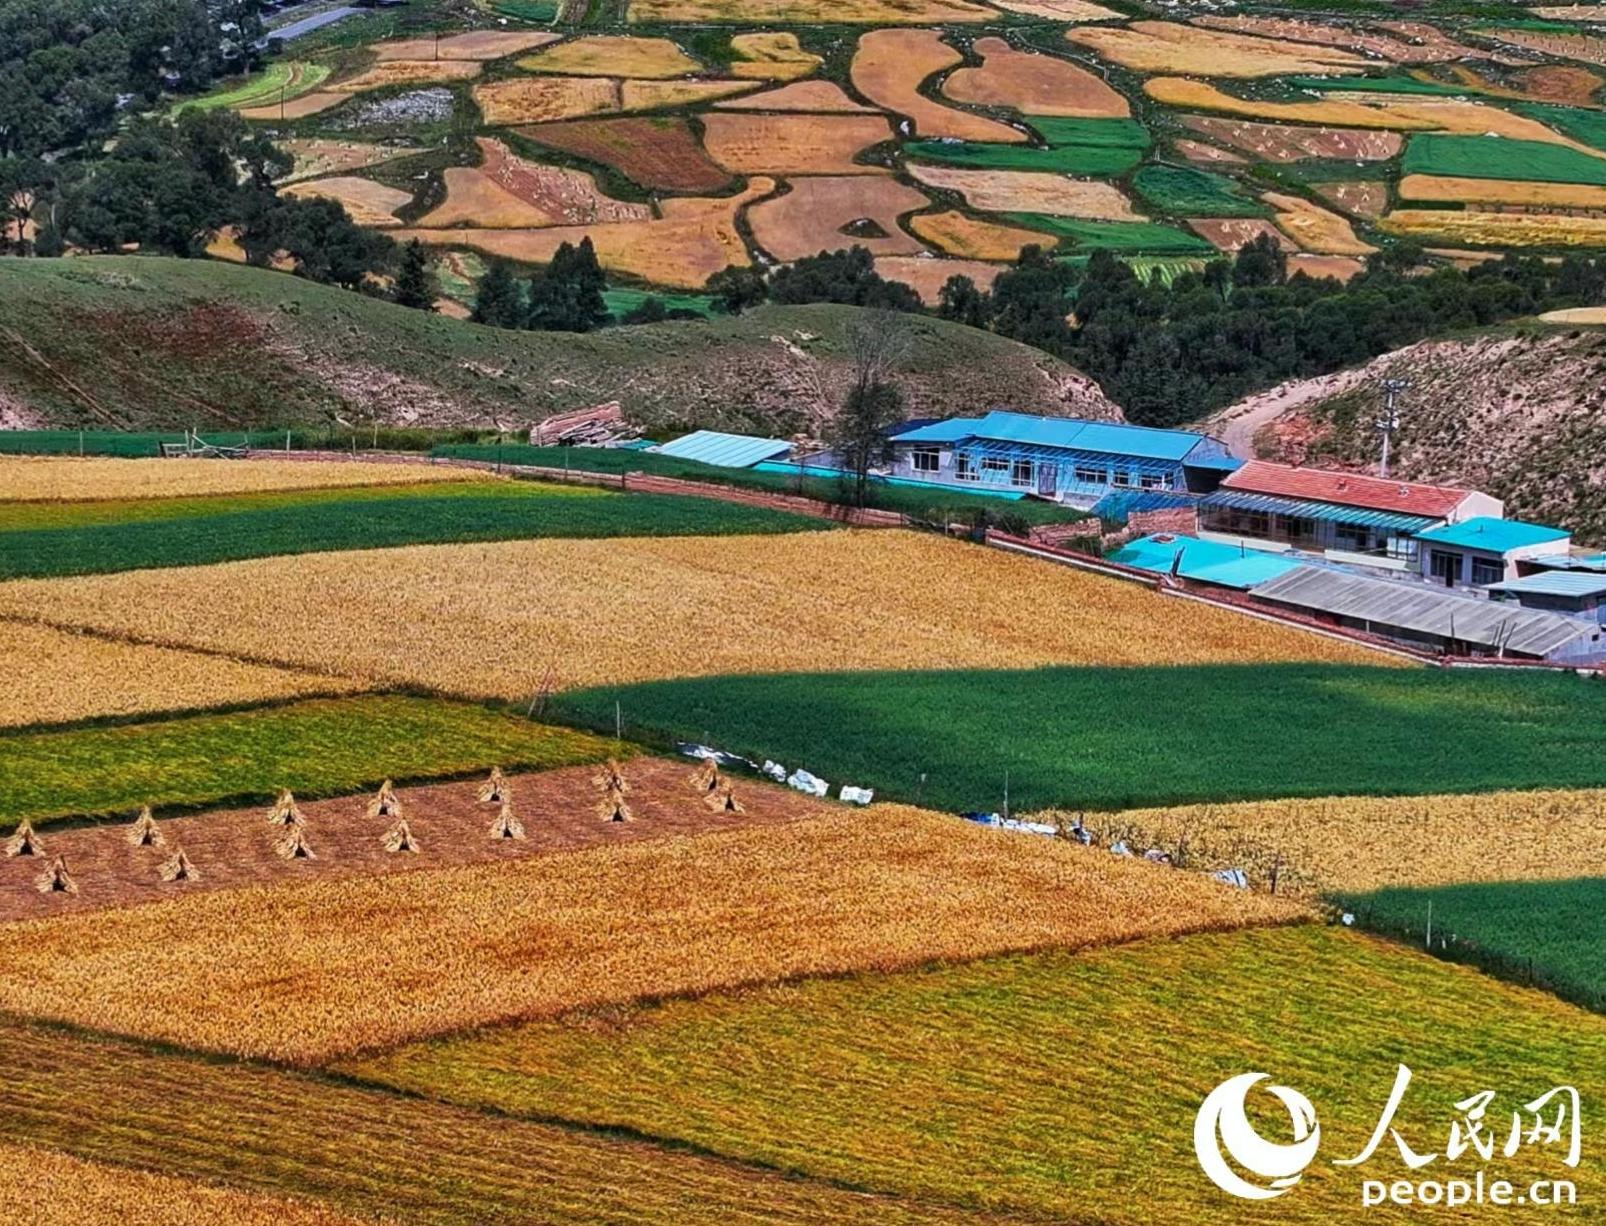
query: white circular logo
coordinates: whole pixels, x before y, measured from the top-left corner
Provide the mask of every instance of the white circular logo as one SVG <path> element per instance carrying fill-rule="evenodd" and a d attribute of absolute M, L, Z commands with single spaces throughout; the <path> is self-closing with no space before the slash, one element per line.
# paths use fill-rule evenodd
<path fill-rule="evenodd" d="M 1216 1087 L 1204 1100 L 1195 1119 L 1194 1136 L 1196 1155 L 1204 1172 L 1222 1190 L 1244 1199 L 1271 1200 L 1293 1187 L 1316 1155 L 1321 1131 L 1311 1101 L 1299 1092 L 1281 1085 L 1267 1085 L 1266 1090 L 1280 1100 L 1289 1113 L 1295 1144 L 1281 1145 L 1267 1142 L 1257 1134 L 1247 1117 L 1245 1105 L 1250 1090 L 1269 1075 L 1252 1071 L 1231 1078 Z M 1240 1168 L 1264 1181 L 1264 1186 L 1248 1181 L 1228 1165 L 1227 1157 Z"/>

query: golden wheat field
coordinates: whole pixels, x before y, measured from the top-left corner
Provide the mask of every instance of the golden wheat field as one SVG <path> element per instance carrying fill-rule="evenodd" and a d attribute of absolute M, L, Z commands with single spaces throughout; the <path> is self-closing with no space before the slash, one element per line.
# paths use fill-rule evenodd
<path fill-rule="evenodd" d="M 1599 186 L 1414 174 L 1408 174 L 1399 179 L 1398 193 L 1401 200 L 1569 208 L 1606 209 L 1606 187 Z"/>
<path fill-rule="evenodd" d="M 199 895 L 151 906 L 8 924 L 8 959 L 0 975 L 0 1007 L 27 1015 L 210 1050 L 308 1063 L 475 1026 L 554 1015 L 573 1008 L 828 973 L 878 971 L 1020 950 L 1085 947 L 1150 936 L 1294 921 L 1307 915 L 1298 902 L 1226 888 L 1205 877 L 974 826 L 914 808 L 887 806 L 765 828 L 657 840 L 472 868 Z"/>
<path fill-rule="evenodd" d="M 1164 21 L 1138 21 L 1125 26 L 1094 26 L 1066 31 L 1065 38 L 1094 51 L 1102 58 L 1137 72 L 1249 78 L 1290 74 L 1346 75 L 1364 70 L 1366 57 L 1342 49 L 1213 30 Z"/>
<path fill-rule="evenodd" d="M 1564 246 L 1595 247 L 1606 245 L 1606 217 L 1527 212 L 1517 213 L 1436 209 L 1398 209 L 1379 219 L 1378 226 L 1390 234 L 1480 246 Z"/>
<path fill-rule="evenodd" d="M 176 711 L 318 694 L 350 693 L 358 687 L 347 680 L 257 665 L 174 649 L 138 645 L 10 621 L 0 621 L 0 675 L 7 679 L 0 697 L 0 728 L 167 711 Z"/>
<path fill-rule="evenodd" d="M 1306 251 L 1324 255 L 1357 256 L 1373 253 L 1377 249 L 1358 237 L 1348 220 L 1300 197 L 1272 192 L 1262 194 L 1262 200 L 1273 208 L 1277 225 Z"/>
<path fill-rule="evenodd" d="M 531 541 L 319 554 L 68 579 L 15 581 L 0 586 L 0 612 L 339 673 L 370 684 L 411 684 L 476 697 L 527 698 L 546 680 L 558 688 L 674 677 L 793 670 L 1291 661 L 1386 662 L 1366 649 L 1191 602 L 1172 600 L 1135 585 L 911 531 L 871 530 L 788 536 Z"/>
<path fill-rule="evenodd" d="M 782 81 L 791 81 L 809 75 L 823 63 L 822 57 L 806 51 L 801 46 L 796 34 L 789 32 L 760 32 L 735 35 L 730 41 L 731 49 L 742 58 L 728 67 L 731 74 L 738 77 Z"/>
<path fill-rule="evenodd" d="M 1137 810 L 1089 816 L 1086 824 L 1109 840 L 1123 838 L 1136 847 L 1158 846 L 1172 853 L 1185 846 L 1188 866 L 1203 869 L 1242 867 L 1257 888 L 1266 886 L 1275 865 L 1281 887 L 1299 891 L 1366 891 L 1389 886 L 1429 886 L 1471 881 L 1551 879 L 1606 875 L 1606 790 L 1551 790 L 1461 795 L 1292 799 Z M 1052 822 L 1060 815 L 1050 810 L 1031 819 Z"/>
<path fill-rule="evenodd" d="M 30 457 L 0 456 L 0 501 L 72 501 L 172 497 L 485 479 L 484 471 L 423 464 L 357 462 L 332 464 L 266 459 L 239 460 L 227 463 L 196 460 Z"/>
<path fill-rule="evenodd" d="M 359 1219 L 311 1203 L 239 1192 L 172 1176 L 153 1174 L 88 1161 L 30 1146 L 0 1142 L 0 1221 L 38 1226 L 93 1226 L 98 1223 L 127 1222 L 147 1226 L 213 1226 L 225 1222 L 232 1226 L 359 1226 Z"/>
<path fill-rule="evenodd" d="M 1013 261 L 1024 247 L 1031 245 L 1044 246 L 1046 241 L 1041 232 L 980 220 L 954 210 L 948 212 L 919 214 L 910 219 L 910 227 L 915 233 L 947 254 L 971 259 Z"/>

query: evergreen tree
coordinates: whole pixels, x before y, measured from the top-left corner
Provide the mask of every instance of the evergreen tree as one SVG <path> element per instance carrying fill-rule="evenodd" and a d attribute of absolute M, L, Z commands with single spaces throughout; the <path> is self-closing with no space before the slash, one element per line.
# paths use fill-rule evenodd
<path fill-rule="evenodd" d="M 502 260 L 493 260 L 478 282 L 475 304 L 471 316 L 472 321 L 485 325 L 504 328 L 517 328 L 523 325 L 525 309 L 521 292 L 508 263 Z"/>
<path fill-rule="evenodd" d="M 939 293 L 938 316 L 944 319 L 978 328 L 986 327 L 992 313 L 992 305 L 987 295 L 979 289 L 970 278 L 956 274 L 945 282 Z"/>
<path fill-rule="evenodd" d="M 706 291 L 715 297 L 715 308 L 733 316 L 739 315 L 745 310 L 763 303 L 768 296 L 769 288 L 763 273 L 752 267 L 728 267 L 710 277 L 705 286 Z"/>
<path fill-rule="evenodd" d="M 403 248 L 399 271 L 394 285 L 392 298 L 398 305 L 431 312 L 435 311 L 435 289 L 426 251 L 418 239 L 413 239 Z"/>
<path fill-rule="evenodd" d="M 589 332 L 609 322 L 611 317 L 603 297 L 606 280 L 597 260 L 591 240 L 587 235 L 577 247 L 565 241 L 559 246 L 547 268 L 531 280 L 526 325 L 533 330 L 552 331 Z"/>

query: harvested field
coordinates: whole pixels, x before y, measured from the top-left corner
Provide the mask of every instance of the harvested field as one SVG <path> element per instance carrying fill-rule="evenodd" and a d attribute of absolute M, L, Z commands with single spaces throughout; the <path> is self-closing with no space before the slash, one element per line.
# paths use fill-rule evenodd
<path fill-rule="evenodd" d="M 1595 72 L 1572 65 L 1544 65 L 1519 72 L 1517 76 L 1527 96 L 1536 100 L 1574 106 L 1587 106 L 1593 103 L 1604 79 Z"/>
<path fill-rule="evenodd" d="M 405 781 L 484 773 L 490 763 L 537 770 L 602 761 L 616 750 L 613 742 L 471 705 L 395 694 L 295 701 L 281 705 L 104 726 L 7 732 L 0 761 L 0 827 L 8 830 L 17 822 L 103 816 L 124 824 L 141 806 L 190 809 L 251 802 L 265 806 L 286 786 L 302 799 L 378 787 L 386 775 Z"/>
<path fill-rule="evenodd" d="M 929 206 L 930 200 L 919 191 L 888 178 L 868 180 L 857 176 L 794 178 L 789 193 L 752 205 L 746 216 L 756 242 L 775 259 L 785 262 L 858 244 L 876 255 L 904 255 L 922 252 L 923 246 L 897 224 L 900 216 Z M 845 228 L 862 221 L 872 221 L 885 235 L 881 237 L 845 233 Z"/>
<path fill-rule="evenodd" d="M 360 225 L 378 228 L 399 225 L 396 210 L 411 202 L 413 196 L 408 192 L 358 176 L 335 176 L 288 185 L 281 190 L 284 195 L 300 198 L 318 198 L 334 200 L 343 206 L 354 221 Z"/>
<path fill-rule="evenodd" d="M 682 106 L 696 105 L 747 92 L 759 88 L 763 82 L 707 79 L 699 80 L 678 80 L 665 81 L 627 80 L 620 83 L 620 105 L 624 111 L 637 111 Z"/>
<path fill-rule="evenodd" d="M 811 74 L 823 63 L 822 57 L 803 50 L 796 35 L 790 32 L 759 32 L 736 35 L 731 40 L 731 48 L 741 58 L 729 65 L 729 72 L 736 77 L 783 81 L 793 81 Z"/>
<path fill-rule="evenodd" d="M 1307 73 L 1337 75 L 1362 71 L 1368 63 L 1365 57 L 1345 50 L 1203 29 L 1166 21 L 1136 21 L 1124 26 L 1093 26 L 1066 31 L 1065 38 L 1075 44 L 1093 49 L 1100 57 L 1134 71 L 1147 73 L 1188 74 L 1210 77 L 1249 78 Z"/>
<path fill-rule="evenodd" d="M 963 62 L 962 53 L 942 41 L 939 30 L 883 29 L 861 35 L 851 66 L 852 82 L 859 92 L 881 107 L 908 118 L 912 134 L 928 138 L 938 137 L 987 142 L 1022 143 L 1027 135 L 1003 123 L 946 106 L 922 95 L 918 88 L 930 75 Z"/>
<path fill-rule="evenodd" d="M 1577 20 L 1589 22 L 1599 22 L 1606 21 L 1606 11 L 1599 2 L 1564 5 L 1554 5 L 1536 6 L 1530 10 L 1534 15 L 1549 20 Z"/>
<path fill-rule="evenodd" d="M 889 139 L 894 135 L 886 118 L 879 115 L 735 114 L 713 112 L 703 115 L 704 145 L 713 161 L 736 174 L 803 175 L 858 175 L 887 173 L 884 167 L 857 164 L 853 158 L 864 150 Z"/>
<path fill-rule="evenodd" d="M 1303 198 L 1279 193 L 1264 193 L 1260 198 L 1275 210 L 1275 223 L 1305 251 L 1320 255 L 1363 256 L 1376 252 L 1376 248 L 1357 237 L 1349 221 Z"/>
<path fill-rule="evenodd" d="M 1045 246 L 1041 232 L 981 220 L 953 210 L 935 214 L 918 214 L 910 219 L 910 229 L 921 238 L 947 254 L 972 260 L 1013 261 L 1024 247 L 1030 245 Z"/>
<path fill-rule="evenodd" d="M 1289 256 L 1287 264 L 1287 272 L 1290 277 L 1300 272 L 1317 279 L 1330 278 L 1346 283 L 1364 270 L 1365 266 L 1360 260 L 1348 257 L 1302 253 L 1296 253 Z"/>
<path fill-rule="evenodd" d="M 438 38 L 426 37 L 386 41 L 372 45 L 369 49 L 382 61 L 420 61 L 437 59 L 459 61 L 495 61 L 558 41 L 562 36 L 556 33 L 540 31 L 498 30 L 475 30 Z"/>
<path fill-rule="evenodd" d="M 1387 183 L 1379 181 L 1353 180 L 1330 182 L 1308 184 L 1310 190 L 1325 200 L 1353 216 L 1373 221 L 1387 209 L 1389 194 Z"/>
<path fill-rule="evenodd" d="M 884 278 L 911 286 L 927 306 L 934 306 L 938 303 L 941 289 L 951 277 L 960 276 L 968 278 L 980 289 L 988 290 L 998 275 L 1009 267 L 1003 264 L 961 259 L 939 259 L 926 256 L 883 256 L 875 259 L 875 271 Z"/>
<path fill-rule="evenodd" d="M 401 242 L 416 238 L 429 245 L 469 247 L 487 254 L 529 263 L 547 263 L 561 244 L 591 238 L 601 265 L 609 271 L 625 273 L 659 285 L 683 289 L 701 289 L 712 274 L 730 266 L 746 266 L 749 262 L 748 251 L 735 225 L 735 216 L 746 204 L 773 191 L 774 181 L 754 176 L 743 193 L 724 198 L 679 197 L 662 201 L 659 219 L 537 229 L 487 230 L 459 228 L 401 230 L 395 235 Z"/>
<path fill-rule="evenodd" d="M 519 60 L 518 67 L 530 72 L 572 76 L 653 79 L 669 79 L 699 72 L 702 67 L 669 39 L 626 36 L 592 35 L 576 38 Z"/>
<path fill-rule="evenodd" d="M 1207 82 L 1177 77 L 1155 77 L 1144 82 L 1144 91 L 1157 102 L 1179 108 L 1205 110 L 1256 119 L 1325 126 L 1409 130 L 1423 130 L 1438 126 L 1430 120 L 1412 119 L 1351 102 L 1328 98 L 1321 101 L 1282 103 L 1236 97 Z"/>
<path fill-rule="evenodd" d="M 1606 325 L 1606 306 L 1594 307 L 1570 308 L 1547 312 L 1538 317 L 1542 322 L 1554 324 L 1581 325 Z"/>
<path fill-rule="evenodd" d="M 1515 213 L 1468 211 L 1396 209 L 1379 220 L 1379 227 L 1392 234 L 1408 237 L 1429 237 L 1433 239 L 1477 246 L 1553 246 L 1606 247 L 1606 217 L 1583 217 L 1529 212 Z"/>
<path fill-rule="evenodd" d="M 1186 225 L 1220 251 L 1232 254 L 1261 237 L 1271 237 L 1285 253 L 1299 249 L 1269 221 L 1257 219 L 1188 219 Z"/>
<path fill-rule="evenodd" d="M 604 194 L 589 173 L 532 162 L 514 155 L 501 140 L 478 137 L 483 163 L 477 168 L 451 168 L 443 173 L 448 188 L 445 202 L 416 223 L 423 228 L 462 225 L 515 228 L 648 220 L 652 214 L 647 204 L 619 201 Z"/>
<path fill-rule="evenodd" d="M 1232 165 L 1246 165 L 1248 160 L 1239 154 L 1200 142 L 1188 139 L 1176 139 L 1173 143 L 1178 153 L 1196 164 L 1213 165 L 1217 164 Z"/>
<path fill-rule="evenodd" d="M 1011 108 L 1029 115 L 1099 118 L 1129 117 L 1130 103 L 1099 76 L 1070 62 L 1039 53 L 1018 51 L 1002 38 L 993 37 L 976 40 L 973 51 L 984 60 L 980 67 L 959 68 L 943 81 L 942 94 L 957 102 Z"/>
<path fill-rule="evenodd" d="M 500 126 L 568 119 L 594 114 L 615 112 L 621 109 L 618 83 L 612 80 L 580 77 L 531 77 L 506 79 L 474 87 L 473 96 L 482 113 L 485 125 Z"/>
<path fill-rule="evenodd" d="M 1606 37 L 1580 33 L 1558 32 L 1501 28 L 1479 32 L 1508 44 L 1552 56 L 1606 66 Z"/>
<path fill-rule="evenodd" d="M 480 74 L 482 65 L 478 60 L 401 60 L 381 61 L 360 74 L 329 85 L 328 90 L 339 93 L 353 93 L 403 85 L 427 83 L 446 83 L 470 79 Z"/>
<path fill-rule="evenodd" d="M 1192 19 L 1192 25 L 1209 29 L 1302 43 L 1311 43 L 1369 54 L 1383 60 L 1401 64 L 1446 62 L 1467 58 L 1481 58 L 1484 54 L 1481 50 L 1456 44 L 1445 39 L 1422 44 L 1376 32 L 1356 29 L 1312 20 L 1247 16 L 1205 16 Z"/>
<path fill-rule="evenodd" d="M 527 701 L 546 673 L 553 688 L 789 668 L 858 669 L 1298 660 L 1376 661 L 1378 656 L 1359 647 L 1255 621 L 1225 610 L 1170 601 L 1138 587 L 900 530 L 741 537 L 518 542 L 323 554 L 76 579 L 18 581 L 0 585 L 0 613 L 28 615 L 50 608 L 52 621 L 333 672 L 371 684 L 415 684 L 446 692 Z M 796 585 L 794 575 L 808 571 L 859 574 L 858 589 L 836 595 Z M 542 574 L 542 599 L 537 605 L 510 598 L 512 576 Z M 992 594 L 1006 588 L 1020 595 L 1007 620 L 996 617 Z M 712 641 L 701 627 L 717 615 L 729 630 Z M 696 608 L 699 618 L 666 618 L 665 610 Z M 944 576 L 942 585 L 910 582 L 915 575 Z M 630 600 L 616 599 L 626 574 Z M 362 593 L 388 592 L 382 603 Z"/>
<path fill-rule="evenodd" d="M 1190 863 L 1203 870 L 1243 867 L 1256 888 L 1265 888 L 1275 865 L 1279 867 L 1279 889 L 1313 893 L 1356 892 L 1398 885 L 1423 886 L 1475 881 L 1556 880 L 1606 875 L 1606 791 L 1535 791 L 1408 797 L 1346 797 L 1284 800 L 1124 811 L 1088 818 L 1088 827 L 1114 838 L 1128 837 L 1138 845 L 1172 848 L 1185 839 Z M 1053 822 L 1054 810 L 1030 819 Z"/>
<path fill-rule="evenodd" d="M 8 681 L 0 707 L 0 728 L 240 704 L 310 695 L 347 693 L 358 687 L 344 680 L 164 648 L 142 646 L 10 621 L 0 621 L 0 672 Z"/>
<path fill-rule="evenodd" d="M 766 23 L 803 25 L 825 23 L 892 25 L 985 22 L 996 18 L 995 11 L 967 0 L 629 0 L 628 20 L 634 23 Z"/>
<path fill-rule="evenodd" d="M 973 208 L 988 212 L 1022 212 L 1102 220 L 1131 221 L 1141 219 L 1122 192 L 1110 183 L 1072 180 L 1059 175 L 1033 172 L 981 170 L 911 163 L 907 169 L 911 177 L 924 184 L 959 192 Z"/>
<path fill-rule="evenodd" d="M 1277 125 L 1192 115 L 1185 115 L 1180 118 L 1185 126 L 1215 142 L 1253 155 L 1256 160 L 1277 163 L 1288 163 L 1306 159 L 1322 159 L 1352 161 L 1383 161 L 1397 156 L 1403 147 L 1403 138 L 1398 132 Z"/>
<path fill-rule="evenodd" d="M 1524 141 L 1565 147 L 1596 160 L 1606 159 L 1606 152 L 1581 141 L 1575 140 L 1535 119 L 1516 114 L 1496 106 L 1443 99 L 1420 99 L 1411 101 L 1394 100 L 1381 109 L 1400 120 L 1424 123 L 1449 134 L 1478 138 L 1502 137 L 1512 141 Z M 1409 125 L 1403 122 L 1396 125 L 1403 128 Z"/>
<path fill-rule="evenodd" d="M 0 1134 L 16 1145 L 49 1144 L 121 1168 L 161 1164 L 162 1176 L 238 1186 L 281 1197 L 315 1197 L 374 1223 L 402 1221 L 423 1226 L 537 1222 L 556 1226 L 626 1223 L 665 1226 L 729 1220 L 736 1205 L 743 1225 L 806 1226 L 824 1222 L 885 1226 L 977 1223 L 973 1214 L 836 1189 L 656 1145 L 470 1112 L 260 1066 L 219 1062 L 134 1043 L 12 1022 L 0 1031 L 3 1042 L 30 1053 L 0 1088 Z M 143 1206 L 127 1218 L 70 1218 L 74 1226 L 124 1221 L 145 1226 L 258 1225 L 237 1194 L 214 1200 L 191 1184 L 188 1202 Z M 345 1219 L 310 1218 L 286 1208 L 272 1220 L 287 1226 L 347 1226 Z M 89 1188 L 53 1186 L 52 1201 L 69 1206 Z M 37 1224 L 38 1207 L 13 1220 Z M 205 1215 L 200 1217 L 180 1217 L 188 1203 Z M 26 1188 L 26 1171 L 7 1174 Z"/>
<path fill-rule="evenodd" d="M 772 825 L 835 813 L 835 809 L 791 789 L 744 778 L 733 781 L 743 813 L 714 812 L 686 782 L 693 767 L 685 760 L 633 757 L 623 762 L 632 820 L 613 824 L 597 817 L 596 764 L 507 777 L 513 813 L 525 832 L 522 839 L 489 837 L 500 807 L 477 800 L 483 779 L 395 789 L 404 816 L 421 849 L 417 854 L 390 853 L 381 842 L 398 818 L 366 815 L 373 792 L 299 803 L 317 860 L 288 862 L 272 850 L 277 832 L 264 821 L 264 806 L 170 818 L 157 823 L 163 843 L 152 847 L 130 846 L 128 822 L 45 832 L 49 854 L 65 856 L 80 889 L 77 895 L 55 899 L 36 890 L 30 874 L 0 865 L 0 922 L 70 913 L 79 914 L 160 902 L 207 892 L 316 881 L 322 883 L 416 871 L 513 862 L 535 856 L 677 836 Z M 157 868 L 181 847 L 200 873 L 199 880 L 180 884 L 162 882 Z"/>
<path fill-rule="evenodd" d="M 1009 12 L 1041 17 L 1056 21 L 1075 22 L 1089 22 L 1122 19 L 1124 15 L 1087 0 L 994 0 L 998 7 Z"/>
<path fill-rule="evenodd" d="M 1407 174 L 1399 181 L 1398 194 L 1402 201 L 1457 202 L 1470 204 L 1606 210 L 1606 186 L 1600 186 L 1444 176 L 1423 174 Z"/>
<path fill-rule="evenodd" d="M 568 1010 L 820 974 L 886 970 L 1018 950 L 1086 947 L 1131 939 L 1290 921 L 1306 914 L 1297 902 L 1229 889 L 1210 880 L 1075 847 L 1014 838 L 920 810 L 887 806 L 871 822 L 857 812 L 697 837 L 674 837 L 490 865 L 186 896 L 160 905 L 19 922 L 6 930 L 13 952 L 0 983 L 0 1005 L 26 1015 L 214 1051 L 309 1063 L 482 1025 L 554 1016 Z"/>
<path fill-rule="evenodd" d="M 0 1220 L 39 1226 L 83 1226 L 94 1223 L 137 1222 L 142 1226 L 212 1226 L 225 1222 L 233 1226 L 362 1226 L 360 1220 L 307 1201 L 250 1194 L 163 1174 L 155 1174 L 81 1160 L 26 1144 L 0 1141 Z"/>
<path fill-rule="evenodd" d="M 387 145 L 318 138 L 306 139 L 281 139 L 274 143 L 295 159 L 290 174 L 280 182 L 287 182 L 333 174 L 345 174 L 424 151 L 416 146 Z"/>
<path fill-rule="evenodd" d="M 1424 1153 L 1442 1152 L 1447 1114 L 1471 1084 L 1496 1089 L 1497 1141 L 1517 1105 L 1559 1083 L 1576 1084 L 1586 1103 L 1606 1091 L 1606 1021 L 1579 1009 L 1379 940 L 1311 924 L 1198 936 L 1062 955 L 1002 958 L 896 975 L 809 981 L 698 999 L 647 1003 L 419 1046 L 343 1066 L 348 1073 L 502 1114 L 608 1125 L 677 1141 L 688 1148 L 981 1212 L 1015 1213 L 1019 1221 L 1230 1226 L 1270 1222 L 1315 1226 L 1355 1220 L 1364 1170 L 1386 1179 L 1407 1171 L 1391 1142 L 1361 1171 L 1332 1166 L 1330 1155 L 1356 1155 L 1366 1145 L 1401 1058 L 1415 1073 L 1396 1120 L 1400 1137 Z M 1221 1194 L 1197 1170 L 1190 1127 L 1203 1094 L 1229 1071 L 1291 1067 L 1321 1114 L 1322 1156 L 1287 1200 L 1259 1213 Z M 1512 1181 L 1571 1176 L 1582 1206 L 1602 1194 L 1602 1172 L 1586 1143 L 1579 1169 L 1564 1167 L 1558 1146 L 1524 1147 L 1510 1159 Z M 1393 1224 L 1477 1220 L 1459 1210 L 1384 1204 L 1364 1216 Z M 1044 1137 L 1076 1137 L 1062 1147 L 1042 1143 Z"/>
<path fill-rule="evenodd" d="M 714 104 L 716 110 L 752 110 L 782 112 L 792 111 L 826 113 L 847 113 L 868 114 L 877 112 L 854 101 L 835 83 L 827 81 L 803 81 L 758 93 L 718 102 Z"/>
<path fill-rule="evenodd" d="M 326 111 L 347 101 L 350 97 L 349 93 L 324 90 L 301 95 L 284 102 L 275 101 L 271 103 L 238 108 L 237 113 L 246 120 L 267 121 L 285 121 L 299 119 Z"/>
<path fill-rule="evenodd" d="M 518 134 L 544 145 L 605 165 L 644 187 L 690 192 L 719 190 L 729 182 L 729 175 L 710 160 L 684 117 L 673 116 L 599 119 L 518 128 Z"/>
<path fill-rule="evenodd" d="M 0 490 L 4 490 L 4 501 L 58 501 L 139 499 L 303 489 L 390 485 L 486 479 L 483 472 L 423 464 L 353 462 L 334 464 L 258 459 L 231 461 L 0 456 Z"/>

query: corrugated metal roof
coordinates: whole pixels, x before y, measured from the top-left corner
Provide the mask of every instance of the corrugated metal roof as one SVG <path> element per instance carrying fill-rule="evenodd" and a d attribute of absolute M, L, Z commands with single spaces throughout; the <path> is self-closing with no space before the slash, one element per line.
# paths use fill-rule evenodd
<path fill-rule="evenodd" d="M 722 467 L 744 468 L 789 452 L 792 444 L 783 440 L 700 430 L 662 445 L 656 451 L 660 454 Z"/>
<path fill-rule="evenodd" d="M 1417 534 L 1421 540 L 1488 552 L 1503 553 L 1516 549 L 1564 540 L 1570 537 L 1570 532 L 1549 526 L 1483 516 L 1472 518 L 1460 523 L 1440 526 Z"/>
<path fill-rule="evenodd" d="M 899 443 L 940 443 L 972 438 L 1144 458 L 1179 461 L 1206 439 L 1194 433 L 1071 418 L 1053 418 L 994 410 L 979 418 L 956 418 L 894 436 Z"/>
<path fill-rule="evenodd" d="M 1170 573 L 1175 563 L 1180 577 L 1244 590 L 1274 578 L 1301 565 L 1277 554 L 1237 547 L 1178 534 L 1155 534 L 1131 542 L 1112 555 L 1110 560 L 1156 573 Z"/>
<path fill-rule="evenodd" d="M 1182 492 L 1123 489 L 1112 489 L 1105 493 L 1091 508 L 1091 513 L 1107 520 L 1124 522 L 1132 513 L 1195 506 L 1199 500 L 1197 496 Z"/>
<path fill-rule="evenodd" d="M 1469 491 L 1423 484 L 1395 481 L 1356 474 L 1276 464 L 1264 461 L 1249 461 L 1223 481 L 1223 488 L 1313 500 L 1334 504 L 1419 515 L 1434 520 L 1446 519 L 1468 495 Z"/>
<path fill-rule="evenodd" d="M 1259 511 L 1415 534 L 1439 521 L 1424 516 L 1390 512 L 1269 495 L 1228 490 L 1224 487 L 1200 500 L 1202 506 Z"/>
<path fill-rule="evenodd" d="M 1208 455 L 1186 460 L 1187 467 L 1226 472 L 1232 472 L 1243 466 L 1245 461 L 1231 455 Z"/>
<path fill-rule="evenodd" d="M 1553 555 L 1545 555 L 1525 560 L 1527 563 L 1555 570 L 1587 571 L 1601 573 L 1606 573 L 1606 553 L 1588 556 L 1563 554 Z"/>
<path fill-rule="evenodd" d="M 1543 659 L 1577 638 L 1600 633 L 1600 628 L 1557 613 L 1525 609 L 1506 603 L 1468 597 L 1428 585 L 1401 580 L 1378 579 L 1320 567 L 1302 567 L 1254 588 L 1256 597 L 1371 623 L 1375 625 L 1469 643 L 1492 650 L 1503 645 L 1506 651 Z"/>
<path fill-rule="evenodd" d="M 1537 594 L 1575 598 L 1606 594 L 1606 574 L 1587 571 L 1551 571 L 1537 573 L 1509 581 L 1488 585 L 1488 591 L 1518 594 Z"/>

